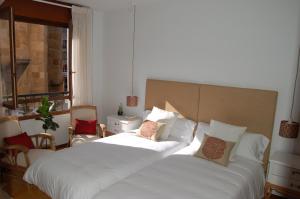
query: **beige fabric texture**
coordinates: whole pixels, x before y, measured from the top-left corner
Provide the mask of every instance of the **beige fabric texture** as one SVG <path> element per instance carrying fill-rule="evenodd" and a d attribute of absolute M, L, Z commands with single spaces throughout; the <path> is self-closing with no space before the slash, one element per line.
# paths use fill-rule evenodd
<path fill-rule="evenodd" d="M 214 137 L 205 134 L 204 138 L 201 145 L 199 149 L 194 156 L 198 157 L 211 161 L 224 166 L 227 166 L 229 162 L 230 153 L 236 143 L 227 141 Z"/>
<path fill-rule="evenodd" d="M 163 132 L 166 125 L 165 123 L 149 121 L 150 120 L 145 120 L 147 121 L 144 121 L 139 130 L 137 134 L 142 137 L 148 139 L 155 141 L 158 141 L 160 138 Z"/>

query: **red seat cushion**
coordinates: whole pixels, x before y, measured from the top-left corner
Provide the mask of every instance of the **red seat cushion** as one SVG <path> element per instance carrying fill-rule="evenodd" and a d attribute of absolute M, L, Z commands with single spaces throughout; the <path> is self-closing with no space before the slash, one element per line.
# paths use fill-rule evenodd
<path fill-rule="evenodd" d="M 88 120 L 90 121 L 76 119 L 75 128 L 75 134 L 81 134 L 96 135 L 96 130 L 97 120 Z"/>
<path fill-rule="evenodd" d="M 30 149 L 34 149 L 35 148 L 33 143 L 31 139 L 25 131 L 24 133 L 14 136 L 4 138 L 4 142 L 9 145 L 21 145 L 25 146 Z"/>

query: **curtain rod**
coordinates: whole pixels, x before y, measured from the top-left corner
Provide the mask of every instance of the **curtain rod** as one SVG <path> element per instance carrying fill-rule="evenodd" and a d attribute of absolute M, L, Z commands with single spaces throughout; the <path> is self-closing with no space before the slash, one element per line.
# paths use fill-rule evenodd
<path fill-rule="evenodd" d="M 71 9 L 73 7 L 71 6 L 62 4 L 62 3 L 48 1 L 46 0 L 33 0 L 33 1 L 42 3 L 47 4 L 58 6 L 67 8 Z M 76 6 L 82 7 L 84 6 L 77 5 Z"/>

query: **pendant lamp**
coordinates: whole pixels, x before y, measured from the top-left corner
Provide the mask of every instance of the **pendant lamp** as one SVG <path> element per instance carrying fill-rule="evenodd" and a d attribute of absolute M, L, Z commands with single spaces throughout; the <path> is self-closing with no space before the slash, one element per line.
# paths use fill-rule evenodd
<path fill-rule="evenodd" d="M 134 68 L 135 49 L 135 39 L 136 15 L 136 6 L 134 3 L 133 8 L 133 35 L 132 42 L 133 40 L 132 49 L 132 55 L 131 72 L 131 95 L 129 96 L 127 96 L 127 106 L 130 107 L 136 107 L 138 104 L 138 97 L 136 96 L 134 96 L 133 92 Z"/>
<path fill-rule="evenodd" d="M 290 112 L 290 116 L 289 120 L 285 120 L 281 121 L 279 133 L 280 136 L 286 138 L 296 138 L 298 137 L 299 127 L 299 123 L 294 121 L 293 120 L 293 111 L 294 107 L 295 95 L 298 78 L 299 65 L 300 55 L 300 47 L 298 50 L 298 58 L 296 74 L 294 85 L 293 95 L 292 102 L 292 106 Z"/>

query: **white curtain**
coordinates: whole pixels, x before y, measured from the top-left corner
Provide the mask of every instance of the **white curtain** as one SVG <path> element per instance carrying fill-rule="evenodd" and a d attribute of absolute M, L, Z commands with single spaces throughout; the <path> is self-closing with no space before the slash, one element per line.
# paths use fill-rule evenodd
<path fill-rule="evenodd" d="M 72 6 L 72 17 L 73 27 L 72 50 L 72 56 L 73 78 L 73 104 L 76 105 L 88 104 L 92 104 L 92 43 L 92 11 L 88 8 Z"/>

